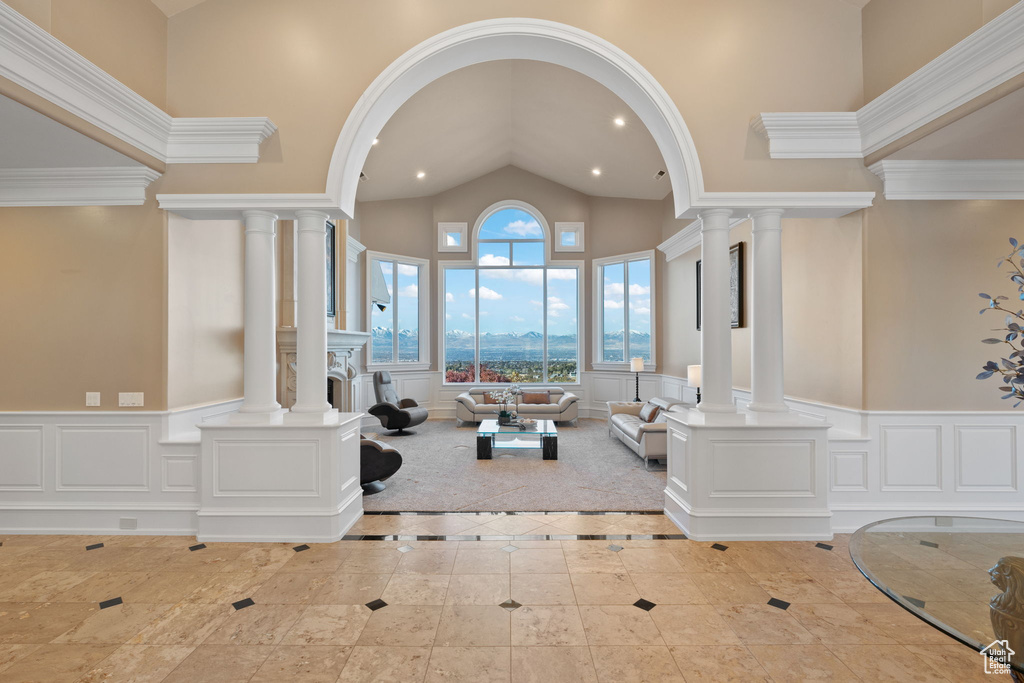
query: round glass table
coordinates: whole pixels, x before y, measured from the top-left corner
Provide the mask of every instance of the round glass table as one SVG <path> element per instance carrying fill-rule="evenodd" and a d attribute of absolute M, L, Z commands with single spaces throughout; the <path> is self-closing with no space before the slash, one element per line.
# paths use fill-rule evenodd
<path fill-rule="evenodd" d="M 1012 673 L 1019 681 L 1024 670 L 1024 523 L 980 518 L 928 516 L 895 518 L 870 524 L 853 533 L 850 543 L 851 556 L 858 569 L 881 591 L 911 613 L 986 656 L 983 665 L 994 673 Z"/>

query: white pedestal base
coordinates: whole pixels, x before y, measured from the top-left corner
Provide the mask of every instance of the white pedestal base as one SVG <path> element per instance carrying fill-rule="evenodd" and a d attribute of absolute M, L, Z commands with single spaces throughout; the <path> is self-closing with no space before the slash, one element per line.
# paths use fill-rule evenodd
<path fill-rule="evenodd" d="M 359 439 L 360 413 L 332 413 L 333 419 L 315 424 L 292 424 L 285 421 L 260 425 L 235 424 L 201 425 L 201 504 L 198 513 L 198 540 L 204 541 L 301 542 L 331 542 L 339 540 L 362 514 Z"/>
<path fill-rule="evenodd" d="M 826 540 L 832 538 L 831 517 L 827 500 L 827 424 L 793 416 L 773 415 L 770 421 L 752 413 L 741 413 L 742 423 L 690 411 L 668 414 L 669 427 L 667 481 L 665 492 L 665 513 L 692 539 L 702 541 L 725 540 Z"/>

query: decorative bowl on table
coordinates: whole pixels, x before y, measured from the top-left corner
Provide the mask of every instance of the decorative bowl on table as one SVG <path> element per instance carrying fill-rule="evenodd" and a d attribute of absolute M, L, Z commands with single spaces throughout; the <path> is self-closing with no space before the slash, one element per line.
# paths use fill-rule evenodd
<path fill-rule="evenodd" d="M 528 418 L 520 418 L 516 423 L 521 430 L 526 430 L 534 428 L 536 424 L 536 420 L 526 417 Z"/>

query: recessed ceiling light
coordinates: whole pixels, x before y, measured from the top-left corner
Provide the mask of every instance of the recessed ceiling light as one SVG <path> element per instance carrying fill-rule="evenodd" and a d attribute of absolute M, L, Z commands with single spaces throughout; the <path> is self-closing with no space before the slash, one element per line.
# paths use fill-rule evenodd
<path fill-rule="evenodd" d="M 421 171 L 416 174 L 416 176 L 419 180 L 420 179 L 424 178 L 426 174 L 422 171 Z"/>
<path fill-rule="evenodd" d="M 622 117 L 618 117 L 614 119 L 615 126 L 616 125 L 620 127 L 621 127 L 625 125 L 625 121 Z"/>
<path fill-rule="evenodd" d="M 595 176 L 600 176 L 601 174 L 601 169 L 599 168 L 593 168 L 591 173 Z"/>
<path fill-rule="evenodd" d="M 378 144 L 379 140 L 378 138 L 374 138 L 373 142 L 372 140 L 372 145 L 374 145 L 374 146 Z"/>

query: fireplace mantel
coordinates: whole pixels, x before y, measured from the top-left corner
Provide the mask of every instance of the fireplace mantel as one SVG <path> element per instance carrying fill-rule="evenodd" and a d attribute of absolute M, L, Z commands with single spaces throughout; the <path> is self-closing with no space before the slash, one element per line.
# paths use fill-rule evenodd
<path fill-rule="evenodd" d="M 342 383 L 345 388 L 341 393 L 341 401 L 343 405 L 337 407 L 342 410 L 352 410 L 350 382 L 356 371 L 351 362 L 353 354 L 364 346 L 370 338 L 370 333 L 356 331 L 328 329 L 328 352 L 326 360 L 329 377 Z M 284 408 L 289 408 L 294 404 L 296 380 L 294 365 L 296 358 L 296 327 L 278 327 L 277 332 L 277 341 L 279 361 L 279 401 Z"/>

